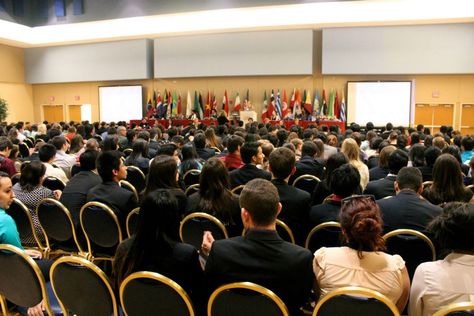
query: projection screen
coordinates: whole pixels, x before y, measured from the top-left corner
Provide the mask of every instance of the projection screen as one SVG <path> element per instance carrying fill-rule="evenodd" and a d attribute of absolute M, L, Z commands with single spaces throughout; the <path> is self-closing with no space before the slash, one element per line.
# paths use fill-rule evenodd
<path fill-rule="evenodd" d="M 134 119 L 142 119 L 143 115 L 143 106 L 142 85 L 137 85 L 135 86 L 119 86 L 99 87 L 99 102 L 100 120 L 108 122 L 128 121 Z"/>

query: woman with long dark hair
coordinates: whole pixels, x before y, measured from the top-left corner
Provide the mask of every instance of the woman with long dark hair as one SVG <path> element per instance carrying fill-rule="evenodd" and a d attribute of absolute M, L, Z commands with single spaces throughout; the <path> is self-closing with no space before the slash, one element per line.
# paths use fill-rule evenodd
<path fill-rule="evenodd" d="M 132 153 L 126 158 L 125 163 L 126 166 L 136 166 L 146 174 L 148 173 L 150 164 L 150 159 L 146 157 L 148 157 L 148 142 L 142 139 L 137 139 L 132 146 Z"/>
<path fill-rule="evenodd" d="M 179 168 L 180 175 L 183 176 L 188 171 L 194 169 L 201 170 L 203 166 L 203 160 L 200 159 L 193 144 L 194 143 L 187 143 L 181 148 L 182 160 L 180 165 Z"/>
<path fill-rule="evenodd" d="M 334 193 L 330 189 L 330 184 L 332 173 L 334 170 L 338 168 L 344 164 L 348 163 L 349 161 L 346 155 L 342 153 L 336 153 L 328 158 L 326 162 L 324 171 L 323 180 L 317 184 L 314 191 L 312 195 L 312 205 L 322 204 L 325 198 Z"/>
<path fill-rule="evenodd" d="M 214 216 L 224 223 L 230 236 L 238 236 L 242 234 L 243 226 L 240 214 L 239 197 L 231 193 L 230 188 L 230 180 L 228 171 L 225 167 L 224 163 L 218 158 L 211 158 L 204 164 L 200 177 L 199 186 L 199 191 L 189 196 L 186 207 L 186 214 L 197 212 L 204 212 Z"/>
<path fill-rule="evenodd" d="M 183 287 L 190 296 L 194 298 L 203 292 L 203 272 L 200 265 L 198 253 L 193 246 L 179 242 L 175 235 L 174 226 L 179 225 L 178 202 L 168 190 L 158 189 L 146 194 L 141 204 L 137 229 L 135 235 L 121 243 L 117 250 L 113 264 L 113 272 L 114 284 L 117 290 L 122 281 L 131 273 L 139 271 L 151 271 L 160 273 L 176 282 Z"/>
<path fill-rule="evenodd" d="M 433 182 L 432 186 L 424 190 L 422 194 L 425 199 L 436 205 L 444 203 L 457 201 L 462 202 L 467 202 L 474 201 L 473 192 L 465 187 L 463 183 L 463 177 L 460 165 L 457 159 L 450 154 L 442 154 L 437 158 L 433 168 Z"/>
<path fill-rule="evenodd" d="M 403 311 L 408 299 L 410 283 L 408 273 L 403 260 L 399 255 L 391 255 L 384 253 L 385 243 L 382 237 L 383 225 L 380 211 L 372 196 L 358 195 L 341 200 L 341 209 L 339 217 L 345 246 L 330 248 L 323 247 L 316 251 L 313 266 L 321 297 L 331 291 L 346 286 L 359 286 L 377 291 L 385 295 L 396 305 L 399 310 Z"/>

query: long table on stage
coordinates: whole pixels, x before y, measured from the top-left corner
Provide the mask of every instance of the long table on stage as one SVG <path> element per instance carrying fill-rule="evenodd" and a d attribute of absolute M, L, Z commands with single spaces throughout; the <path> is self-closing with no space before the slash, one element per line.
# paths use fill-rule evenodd
<path fill-rule="evenodd" d="M 335 125 L 339 127 L 340 132 L 345 132 L 345 126 L 344 122 L 338 121 L 321 121 L 317 122 L 311 121 L 306 121 L 300 120 L 298 124 L 304 128 L 311 124 L 314 124 L 319 126 L 323 125 L 330 126 Z M 165 128 L 169 128 L 170 120 L 153 119 L 148 119 L 147 122 L 148 126 L 152 126 L 156 123 L 162 124 Z M 172 126 L 187 126 L 193 122 L 193 120 L 185 119 L 176 119 L 171 120 Z M 199 121 L 208 126 L 212 124 L 217 125 L 217 119 L 204 119 Z M 288 129 L 295 124 L 293 120 L 286 120 L 282 122 L 284 122 L 286 129 Z M 142 123 L 142 120 L 131 120 L 130 123 L 131 125 L 133 123 L 138 124 Z M 273 125 L 279 125 L 281 121 L 269 121 Z"/>

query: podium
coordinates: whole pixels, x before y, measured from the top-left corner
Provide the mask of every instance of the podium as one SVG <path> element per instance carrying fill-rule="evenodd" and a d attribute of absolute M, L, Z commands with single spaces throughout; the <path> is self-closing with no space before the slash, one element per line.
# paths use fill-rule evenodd
<path fill-rule="evenodd" d="M 240 120 L 244 122 L 247 122 L 249 118 L 252 118 L 255 123 L 257 120 L 257 113 L 254 111 L 241 111 L 239 112 L 240 118 Z"/>

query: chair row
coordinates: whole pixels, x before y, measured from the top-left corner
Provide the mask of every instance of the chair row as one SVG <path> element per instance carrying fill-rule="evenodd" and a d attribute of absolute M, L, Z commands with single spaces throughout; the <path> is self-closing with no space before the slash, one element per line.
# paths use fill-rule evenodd
<path fill-rule="evenodd" d="M 8 315 L 6 299 L 19 306 L 35 306 L 43 300 L 47 315 L 120 315 L 120 308 L 109 280 L 103 271 L 86 259 L 73 256 L 62 257 L 54 262 L 50 271 L 50 279 L 53 291 L 60 306 L 52 306 L 48 297 L 45 280 L 36 262 L 20 249 L 10 245 L 0 245 L 0 301 L 3 314 Z M 124 314 L 132 316 L 139 315 L 184 315 L 195 316 L 195 309 L 188 295 L 182 287 L 169 278 L 154 272 L 141 271 L 133 273 L 122 282 L 119 293 L 120 305 Z M 207 305 L 207 315 L 212 316 L 262 315 L 273 316 L 289 316 L 288 311 L 284 303 L 275 293 L 259 285 L 247 282 L 240 282 L 221 286 L 212 293 Z M 400 315 L 395 305 L 385 296 L 375 291 L 357 287 L 346 287 L 330 292 L 318 302 L 313 312 L 313 316 L 338 315 L 342 314 L 359 315 Z M 474 302 L 462 302 L 445 307 L 434 315 L 441 316 L 457 312 L 474 310 Z"/>

